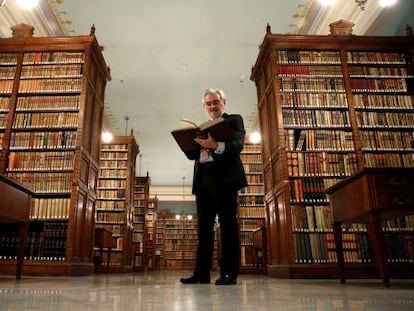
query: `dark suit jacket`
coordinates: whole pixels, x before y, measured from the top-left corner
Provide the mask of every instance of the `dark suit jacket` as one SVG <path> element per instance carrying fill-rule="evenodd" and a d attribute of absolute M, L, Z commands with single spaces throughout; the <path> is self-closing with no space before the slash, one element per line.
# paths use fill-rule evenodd
<path fill-rule="evenodd" d="M 240 157 L 240 153 L 243 149 L 245 137 L 245 130 L 243 120 L 241 116 L 237 114 L 227 114 L 225 113 L 221 116 L 228 122 L 229 122 L 234 132 L 233 138 L 225 142 L 225 150 L 223 154 L 217 154 L 211 151 L 214 161 L 214 174 L 216 174 L 216 179 L 220 184 L 221 186 L 226 187 L 230 190 L 234 190 L 236 191 L 243 187 L 247 187 L 247 182 L 245 172 Z M 187 157 L 192 160 L 195 160 L 192 193 L 197 195 L 200 190 L 200 185 L 202 170 L 200 167 L 199 159 L 200 153 L 196 152 L 185 153 Z"/>

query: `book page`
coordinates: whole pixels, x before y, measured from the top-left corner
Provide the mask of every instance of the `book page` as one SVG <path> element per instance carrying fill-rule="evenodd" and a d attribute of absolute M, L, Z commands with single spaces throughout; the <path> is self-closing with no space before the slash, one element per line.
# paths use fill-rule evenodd
<path fill-rule="evenodd" d="M 185 118 L 181 118 L 180 120 L 180 124 L 181 124 L 183 128 L 189 127 L 194 128 L 198 128 L 197 124 L 194 122 L 190 120 Z"/>
<path fill-rule="evenodd" d="M 211 120 L 207 121 L 199 125 L 200 130 L 203 131 L 225 120 L 221 117 L 213 120 Z"/>

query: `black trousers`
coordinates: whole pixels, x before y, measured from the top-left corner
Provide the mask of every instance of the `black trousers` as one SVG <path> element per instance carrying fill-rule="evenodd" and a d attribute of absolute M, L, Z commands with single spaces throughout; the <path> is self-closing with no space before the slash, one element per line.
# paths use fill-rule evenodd
<path fill-rule="evenodd" d="M 212 267 L 212 260 L 214 248 L 214 227 L 217 214 L 220 227 L 220 233 L 221 245 L 219 263 L 221 276 L 227 274 L 235 277 L 239 274 L 240 256 L 239 231 L 237 217 L 237 190 L 228 189 L 216 175 L 214 166 L 205 165 L 202 169 L 202 175 L 201 190 L 196 197 L 197 210 L 198 216 L 198 242 L 195 275 L 204 275 L 209 274 Z"/>

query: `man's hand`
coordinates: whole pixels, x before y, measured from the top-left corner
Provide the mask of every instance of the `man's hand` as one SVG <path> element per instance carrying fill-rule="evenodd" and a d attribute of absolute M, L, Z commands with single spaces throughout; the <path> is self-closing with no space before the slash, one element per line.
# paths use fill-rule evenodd
<path fill-rule="evenodd" d="M 210 149 L 214 150 L 218 148 L 218 143 L 213 139 L 215 138 L 211 137 L 210 133 L 208 133 L 208 137 L 206 139 L 200 138 L 198 138 L 198 137 L 194 139 L 197 143 L 203 147 L 203 148 Z"/>

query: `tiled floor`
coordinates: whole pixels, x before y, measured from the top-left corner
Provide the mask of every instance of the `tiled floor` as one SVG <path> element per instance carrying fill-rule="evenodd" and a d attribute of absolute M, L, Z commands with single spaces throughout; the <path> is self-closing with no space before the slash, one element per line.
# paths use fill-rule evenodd
<path fill-rule="evenodd" d="M 113 310 L 118 311 L 141 310 L 167 310 L 171 311 L 192 310 L 273 310 L 294 311 L 303 310 L 309 311 L 318 310 L 365 310 L 386 311 L 414 310 L 414 280 L 391 280 L 391 288 L 384 288 L 379 280 L 350 280 L 345 284 L 340 284 L 338 280 L 291 280 L 272 278 L 261 275 L 240 275 L 237 285 L 217 286 L 213 284 L 217 275 L 213 275 L 212 284 L 182 285 L 179 281 L 179 277 L 191 275 L 188 271 L 162 271 L 127 274 L 104 274 L 76 277 L 39 277 L 23 276 L 19 282 L 10 276 L 0 276 L 0 311 L 24 311 L 89 310 L 98 311 Z"/>

